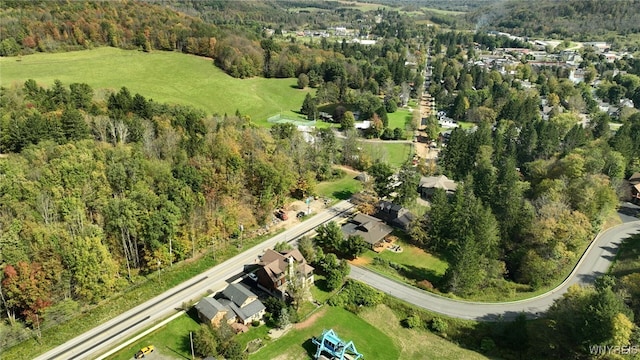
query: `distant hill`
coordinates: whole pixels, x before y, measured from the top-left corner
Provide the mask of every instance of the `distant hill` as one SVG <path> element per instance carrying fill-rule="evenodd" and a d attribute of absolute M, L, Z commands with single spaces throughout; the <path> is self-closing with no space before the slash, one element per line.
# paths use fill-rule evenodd
<path fill-rule="evenodd" d="M 563 1 L 547 0 L 525 1 L 515 0 L 497 2 L 467 15 L 467 20 L 478 29 L 507 31 L 515 35 L 526 36 L 543 36 L 549 38 L 568 38 L 585 41 L 605 38 L 618 35 L 640 34 L 640 0 L 567 0 Z"/>

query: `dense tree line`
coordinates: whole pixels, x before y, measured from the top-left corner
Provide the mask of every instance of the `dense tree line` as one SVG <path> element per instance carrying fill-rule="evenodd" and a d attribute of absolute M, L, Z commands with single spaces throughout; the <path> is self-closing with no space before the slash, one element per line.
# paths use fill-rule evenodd
<path fill-rule="evenodd" d="M 190 257 L 215 243 L 216 248 L 227 246 L 243 225 L 247 233 L 271 220 L 273 209 L 290 196 L 306 197 L 313 193 L 316 181 L 333 178 L 332 165 L 343 159 L 332 130 L 318 130 L 313 143 L 307 143 L 291 124 L 276 125 L 270 131 L 253 126 L 248 118 L 240 116 L 208 117 L 199 111 L 188 107 L 159 104 L 123 88 L 98 101 L 92 98 L 93 91 L 87 84 L 73 84 L 68 87 L 58 81 L 46 90 L 29 79 L 22 88 L 2 89 L 0 104 L 2 110 L 0 148 L 3 153 L 10 152 L 0 163 L 0 225 L 5 231 L 0 236 L 0 263 L 2 267 L 3 314 L 31 325 L 63 318 L 56 314 L 97 302 L 135 282 L 143 275 Z"/>

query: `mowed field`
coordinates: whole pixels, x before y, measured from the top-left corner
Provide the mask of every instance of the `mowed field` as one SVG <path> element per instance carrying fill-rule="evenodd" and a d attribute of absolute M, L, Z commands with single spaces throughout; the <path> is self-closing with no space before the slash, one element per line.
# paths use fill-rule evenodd
<path fill-rule="evenodd" d="M 243 114 L 249 115 L 257 123 L 264 125 L 268 117 L 281 112 L 290 114 L 299 110 L 308 90 L 300 90 L 296 88 L 297 79 L 267 79 L 263 78 L 237 79 L 228 75 L 212 64 L 212 59 L 174 52 L 157 51 L 146 53 L 139 51 L 103 47 L 90 50 L 48 54 L 41 53 L 19 57 L 0 57 L 0 86 L 8 87 L 15 83 L 21 86 L 26 80 L 32 78 L 40 85 L 48 87 L 58 78 L 66 86 L 75 82 L 88 83 L 97 94 L 99 89 L 107 89 L 118 90 L 125 85 L 132 94 L 138 93 L 157 102 L 190 105 L 204 110 L 209 114 L 233 114 L 238 110 Z"/>

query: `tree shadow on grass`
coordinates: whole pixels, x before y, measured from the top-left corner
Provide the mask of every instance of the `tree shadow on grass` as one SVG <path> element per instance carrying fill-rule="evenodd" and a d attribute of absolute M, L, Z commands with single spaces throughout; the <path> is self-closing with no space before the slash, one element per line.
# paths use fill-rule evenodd
<path fill-rule="evenodd" d="M 352 197 L 354 193 L 352 192 L 354 191 L 344 190 L 340 190 L 332 193 L 332 195 L 336 198 L 340 200 L 346 200 Z"/>
<path fill-rule="evenodd" d="M 313 344 L 312 339 L 306 339 L 302 345 L 302 346 L 306 351 L 310 359 L 311 358 L 315 358 L 315 354 L 317 349 L 315 344 Z"/>
<path fill-rule="evenodd" d="M 414 280 L 417 282 L 424 280 L 429 281 L 435 287 L 440 287 L 443 277 L 441 275 L 430 269 L 418 267 L 416 266 L 403 264 L 400 268 L 396 270 L 402 276 L 409 279 Z"/>
<path fill-rule="evenodd" d="M 314 285 L 319 289 L 322 291 L 326 292 L 330 292 L 331 290 L 328 289 L 327 281 L 324 279 L 317 279 L 314 281 Z"/>

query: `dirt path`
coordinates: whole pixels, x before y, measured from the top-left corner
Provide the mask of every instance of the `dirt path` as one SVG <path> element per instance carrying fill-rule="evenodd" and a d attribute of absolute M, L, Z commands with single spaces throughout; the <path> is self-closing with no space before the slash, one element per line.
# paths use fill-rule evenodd
<path fill-rule="evenodd" d="M 323 307 L 323 308 L 316 312 L 312 315 L 310 316 L 302 322 L 295 324 L 294 325 L 294 329 L 298 330 L 307 328 L 311 326 L 319 317 L 323 316 L 326 311 L 326 307 Z"/>

